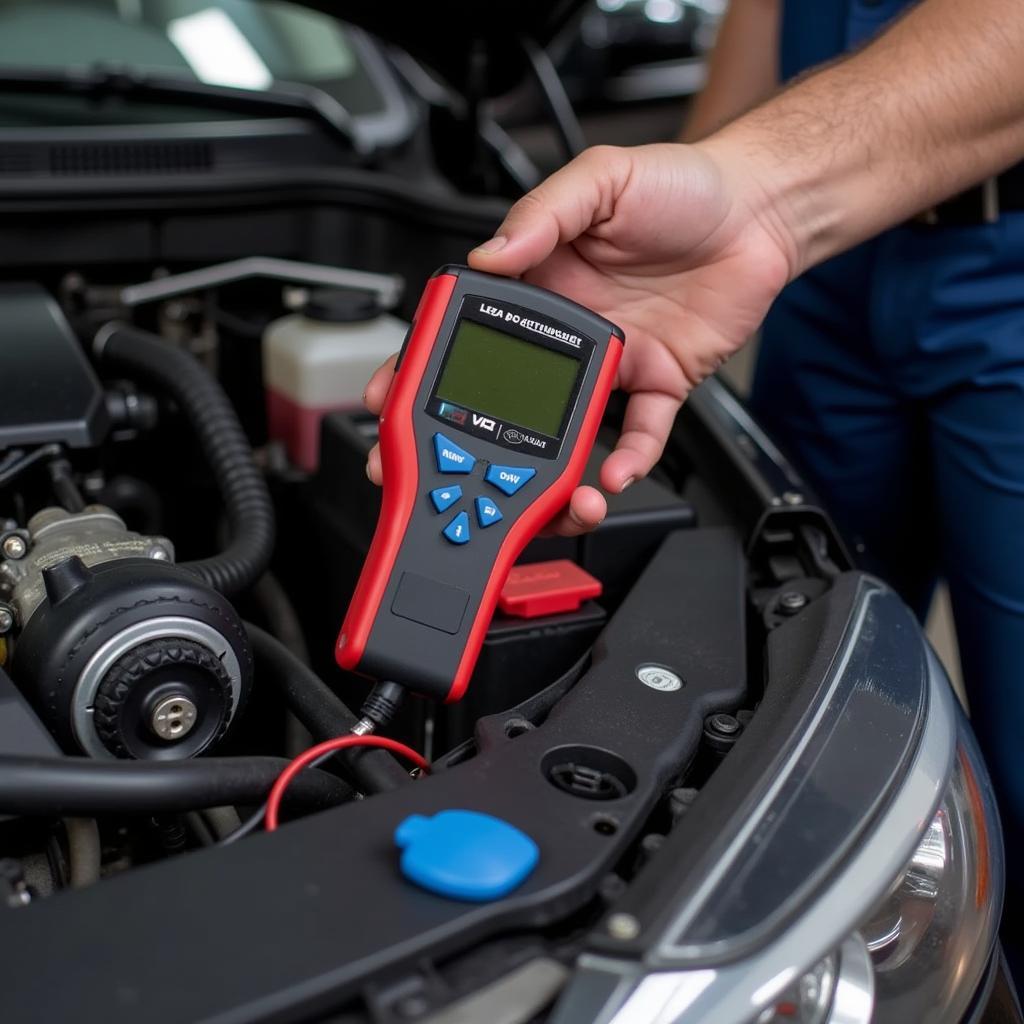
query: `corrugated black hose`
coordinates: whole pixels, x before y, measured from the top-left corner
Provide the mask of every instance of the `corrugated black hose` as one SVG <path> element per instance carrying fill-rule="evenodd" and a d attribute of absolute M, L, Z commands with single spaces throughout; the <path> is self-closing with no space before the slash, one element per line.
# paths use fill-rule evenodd
<path fill-rule="evenodd" d="M 100 367 L 146 384 L 172 397 L 194 430 L 223 499 L 231 538 L 225 551 L 209 558 L 181 564 L 224 595 L 240 592 L 255 582 L 269 566 L 273 551 L 275 531 L 273 506 L 263 475 L 255 463 L 252 450 L 232 404 L 215 378 L 190 354 L 145 331 L 117 322 L 102 326 L 94 341 L 94 354 Z"/>

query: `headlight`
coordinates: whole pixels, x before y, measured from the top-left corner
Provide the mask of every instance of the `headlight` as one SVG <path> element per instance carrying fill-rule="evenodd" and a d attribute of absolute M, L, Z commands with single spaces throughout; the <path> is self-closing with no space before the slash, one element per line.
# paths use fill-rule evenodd
<path fill-rule="evenodd" d="M 642 961 L 620 959 L 605 951 L 584 956 L 554 1015 L 555 1024 L 873 1024 L 959 1024 L 983 984 L 995 950 L 1004 883 L 1002 842 L 991 787 L 973 737 L 942 669 L 908 610 L 889 590 L 865 580 L 851 611 L 846 633 L 801 728 L 735 820 L 731 831 L 710 848 L 703 877 L 672 906 L 672 920 L 650 933 Z"/>
<path fill-rule="evenodd" d="M 991 791 L 972 736 L 961 728 L 953 770 L 944 799 L 910 860 L 880 902 L 836 953 L 829 954 L 807 970 L 754 1019 L 757 1024 L 897 1024 L 961 1021 L 987 967 L 998 922 L 1002 867 L 999 835 L 989 827 L 997 819 Z"/>
<path fill-rule="evenodd" d="M 839 951 L 824 958 L 808 971 L 804 972 L 792 986 L 756 1017 L 757 1024 L 866 1024 L 871 1021 L 874 998 L 873 979 L 869 953 L 859 935 L 853 935 L 843 944 Z"/>
<path fill-rule="evenodd" d="M 990 825 L 998 820 L 990 785 L 971 734 L 961 728 L 953 773 L 944 799 L 907 867 L 878 907 L 867 918 L 859 930 L 872 957 L 876 994 L 875 1024 L 901 1024 L 908 1021 L 960 1021 L 986 967 L 998 926 L 1003 880 L 1001 837 Z"/>

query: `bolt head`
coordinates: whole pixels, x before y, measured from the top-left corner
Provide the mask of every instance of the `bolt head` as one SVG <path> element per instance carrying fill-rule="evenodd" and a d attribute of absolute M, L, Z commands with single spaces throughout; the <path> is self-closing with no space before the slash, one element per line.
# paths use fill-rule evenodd
<path fill-rule="evenodd" d="M 607 931 L 610 936 L 621 941 L 629 941 L 637 937 L 640 932 L 640 925 L 638 921 L 633 915 L 619 912 L 611 915 L 606 923 Z"/>
<path fill-rule="evenodd" d="M 712 730 L 726 736 L 732 736 L 738 733 L 741 728 L 739 721 L 732 715 L 724 713 L 719 713 L 711 716 L 708 723 Z"/>
<path fill-rule="evenodd" d="M 149 725 L 154 734 L 163 740 L 173 742 L 185 738 L 197 724 L 198 710 L 194 702 L 183 694 L 168 696 L 159 702 L 150 714 Z"/>
<path fill-rule="evenodd" d="M 793 614 L 804 608 L 809 602 L 807 595 L 798 591 L 786 591 L 780 597 L 778 602 L 780 610 L 787 614 Z"/>
<path fill-rule="evenodd" d="M 0 634 L 6 634 L 14 627 L 14 617 L 10 609 L 4 607 L 0 607 Z"/>
<path fill-rule="evenodd" d="M 782 496 L 783 501 L 788 505 L 794 506 L 803 504 L 805 499 L 802 493 L 795 491 L 786 491 Z"/>
<path fill-rule="evenodd" d="M 19 535 L 13 534 L 5 538 L 2 547 L 4 555 L 12 559 L 21 559 L 27 553 L 27 546 L 25 540 Z"/>

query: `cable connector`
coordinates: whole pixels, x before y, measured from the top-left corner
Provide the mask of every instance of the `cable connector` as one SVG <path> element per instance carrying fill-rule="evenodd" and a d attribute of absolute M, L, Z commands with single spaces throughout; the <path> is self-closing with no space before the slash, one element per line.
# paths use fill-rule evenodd
<path fill-rule="evenodd" d="M 376 685 L 365 700 L 360 710 L 360 720 L 351 728 L 351 733 L 358 736 L 370 735 L 378 729 L 387 725 L 395 717 L 404 699 L 406 691 L 401 685 L 387 680 Z"/>

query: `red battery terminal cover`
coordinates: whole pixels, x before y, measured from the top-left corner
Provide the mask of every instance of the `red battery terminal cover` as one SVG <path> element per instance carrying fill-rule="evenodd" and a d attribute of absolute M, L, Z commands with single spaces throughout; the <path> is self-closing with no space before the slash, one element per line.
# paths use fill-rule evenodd
<path fill-rule="evenodd" d="M 599 597 L 603 588 L 600 581 L 568 559 L 560 559 L 513 566 L 500 594 L 498 603 L 501 610 L 507 614 L 523 618 L 533 618 L 577 610 L 583 601 Z"/>

